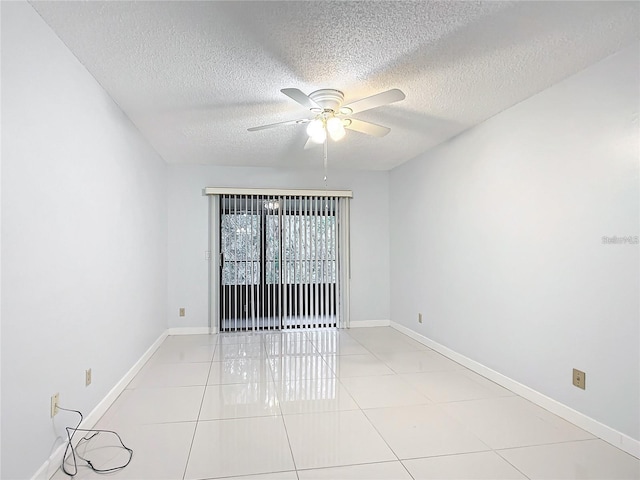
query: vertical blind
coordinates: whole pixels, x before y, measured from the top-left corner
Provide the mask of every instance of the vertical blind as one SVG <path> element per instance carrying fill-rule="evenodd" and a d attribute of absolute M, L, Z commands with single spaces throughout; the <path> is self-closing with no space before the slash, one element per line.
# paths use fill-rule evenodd
<path fill-rule="evenodd" d="M 349 316 L 349 197 L 328 193 L 315 195 L 294 192 L 260 193 L 213 192 L 206 190 L 211 196 L 210 230 L 212 258 L 210 274 L 211 291 L 210 296 L 211 325 L 213 330 L 229 331 L 250 330 L 270 330 L 348 326 Z"/>

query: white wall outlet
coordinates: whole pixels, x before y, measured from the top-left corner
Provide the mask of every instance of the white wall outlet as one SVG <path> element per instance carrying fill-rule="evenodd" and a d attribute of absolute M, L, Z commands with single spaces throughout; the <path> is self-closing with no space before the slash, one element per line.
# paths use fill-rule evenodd
<path fill-rule="evenodd" d="M 50 409 L 50 413 L 52 418 L 58 413 L 59 409 L 59 393 L 57 393 L 51 396 Z"/>
<path fill-rule="evenodd" d="M 423 323 L 423 318 L 422 313 L 419 313 L 418 316 L 418 321 L 419 323 Z"/>
<path fill-rule="evenodd" d="M 179 309 L 179 316 L 181 317 L 185 317 L 186 313 L 186 309 L 183 307 Z"/>
<path fill-rule="evenodd" d="M 85 369 L 85 386 L 89 386 L 91 384 L 92 380 L 92 371 L 91 369 L 87 369 L 86 371 Z"/>

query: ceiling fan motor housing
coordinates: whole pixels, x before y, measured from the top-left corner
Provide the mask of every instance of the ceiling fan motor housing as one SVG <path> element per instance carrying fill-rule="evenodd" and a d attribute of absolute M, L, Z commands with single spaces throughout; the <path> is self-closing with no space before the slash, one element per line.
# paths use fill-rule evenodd
<path fill-rule="evenodd" d="M 336 112 L 338 111 L 344 100 L 344 95 L 341 91 L 333 89 L 320 89 L 308 95 L 315 103 L 325 110 L 330 110 Z"/>

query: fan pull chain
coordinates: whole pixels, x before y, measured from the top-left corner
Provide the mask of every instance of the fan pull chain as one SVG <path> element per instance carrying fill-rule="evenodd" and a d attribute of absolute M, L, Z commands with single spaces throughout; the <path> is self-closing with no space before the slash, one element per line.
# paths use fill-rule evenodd
<path fill-rule="evenodd" d="M 325 191 L 329 190 L 328 189 L 327 180 L 328 173 L 327 175 L 328 165 L 328 138 L 325 138 L 324 147 L 324 175 Z"/>

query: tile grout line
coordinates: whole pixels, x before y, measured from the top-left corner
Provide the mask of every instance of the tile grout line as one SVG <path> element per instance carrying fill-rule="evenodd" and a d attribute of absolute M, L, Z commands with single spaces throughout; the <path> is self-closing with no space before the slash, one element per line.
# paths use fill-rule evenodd
<path fill-rule="evenodd" d="M 547 446 L 556 445 L 561 445 L 569 443 L 587 442 L 600 440 L 604 442 L 605 441 L 598 437 L 594 437 L 594 438 L 567 440 L 542 443 L 537 443 L 533 444 L 516 446 L 499 448 L 494 449 L 496 452 L 510 450 L 526 448 L 531 448 Z"/>
<path fill-rule="evenodd" d="M 339 465 L 332 465 L 320 467 L 301 468 L 299 471 L 302 472 L 325 470 L 343 468 L 362 466 L 388 464 L 399 463 L 402 465 L 402 460 L 382 460 L 380 461 L 367 462 L 359 463 L 351 463 Z M 416 480 L 413 476 L 409 473 L 410 477 L 414 480 Z"/>
<path fill-rule="evenodd" d="M 289 446 L 289 450 L 293 464 L 294 470 L 297 478 L 299 479 L 298 471 L 295 458 L 293 452 L 289 435 L 281 405 L 280 404 L 280 397 L 279 392 L 277 387 L 274 388 L 274 393 L 278 399 L 278 407 L 280 411 L 280 416 L 287 440 Z M 263 343 L 264 337 L 261 341 L 266 359 L 268 360 L 269 357 L 266 344 Z M 269 367 L 270 373 L 275 386 L 276 385 L 274 374 L 270 363 Z M 282 381 L 284 382 L 284 378 Z"/>
<path fill-rule="evenodd" d="M 493 453 L 513 467 L 516 471 L 520 472 L 526 479 L 531 480 L 529 476 L 527 475 L 522 471 L 515 465 L 511 463 L 508 459 L 502 456 L 498 450 L 492 449 Z"/>
<path fill-rule="evenodd" d="M 286 424 L 285 420 L 284 419 L 284 414 L 282 413 L 282 409 L 280 409 L 281 413 L 280 415 L 281 419 L 285 432 L 286 438 L 287 436 L 287 441 L 289 445 L 289 449 L 294 468 L 295 473 L 296 471 L 296 476 L 299 478 L 297 465 L 291 444 L 291 442 Z"/>
<path fill-rule="evenodd" d="M 211 373 L 214 358 L 219 345 L 216 340 L 214 351 L 213 354 L 212 359 L 209 363 L 210 366 L 207 375 L 204 386 L 202 397 L 195 424 L 195 426 L 188 453 L 182 478 L 182 480 L 185 480 L 188 467 L 195 439 L 198 429 L 201 414 L 207 390 L 208 383 Z M 216 333 L 216 339 L 217 341 L 218 337 Z"/>
<path fill-rule="evenodd" d="M 369 424 L 379 436 L 383 441 L 387 447 L 392 453 L 396 458 L 398 462 L 402 463 L 401 460 L 398 455 L 389 444 L 382 434 L 373 423 L 370 418 L 366 415 L 365 411 L 361 408 L 360 409 L 361 413 Z"/>

